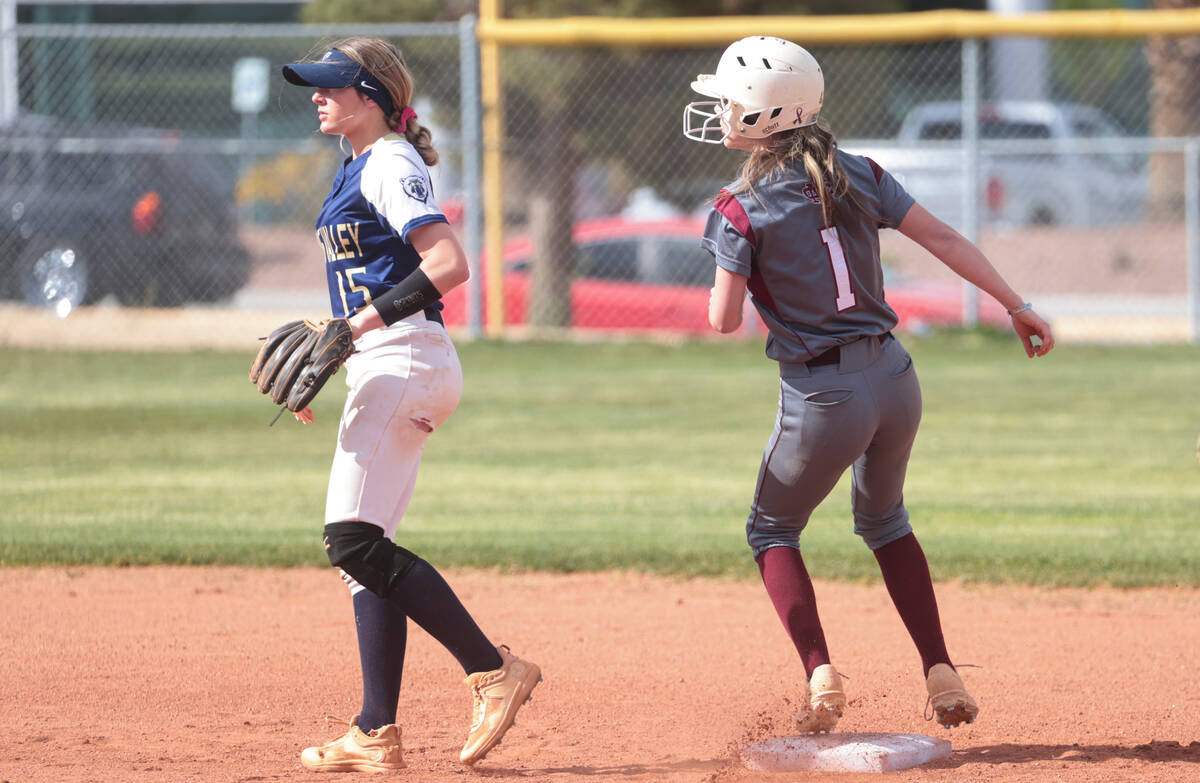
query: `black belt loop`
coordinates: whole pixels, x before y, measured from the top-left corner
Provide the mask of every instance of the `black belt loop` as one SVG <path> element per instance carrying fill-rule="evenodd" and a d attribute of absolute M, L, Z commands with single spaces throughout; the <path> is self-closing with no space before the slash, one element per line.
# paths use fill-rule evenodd
<path fill-rule="evenodd" d="M 840 363 L 840 347 L 835 346 L 816 356 L 803 363 L 808 367 L 823 366 L 831 365 Z M 883 344 L 891 335 L 890 331 L 874 336 L 879 343 Z"/>
<path fill-rule="evenodd" d="M 837 364 L 840 362 L 840 347 L 833 347 L 805 362 L 808 367 L 823 366 Z"/>

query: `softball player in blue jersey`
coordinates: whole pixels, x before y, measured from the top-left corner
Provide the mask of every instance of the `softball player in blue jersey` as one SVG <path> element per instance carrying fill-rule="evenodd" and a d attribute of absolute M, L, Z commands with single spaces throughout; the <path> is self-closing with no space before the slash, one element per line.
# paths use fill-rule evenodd
<path fill-rule="evenodd" d="M 338 567 L 352 594 L 363 682 L 363 705 L 344 736 L 302 752 L 302 765 L 316 771 L 384 771 L 402 768 L 401 729 L 395 724 L 409 618 L 449 650 L 463 667 L 474 701 L 474 713 L 459 760 L 472 765 L 498 743 L 541 677 L 539 668 L 490 643 L 433 565 L 392 542 L 414 490 L 421 454 L 428 438 L 455 410 L 463 388 L 459 358 L 441 320 L 439 297 L 468 279 L 468 261 L 436 202 L 427 168 L 438 161 L 429 130 L 419 125 L 411 103 L 414 83 L 400 52 L 386 40 L 356 36 L 333 43 L 320 57 L 282 67 L 284 78 L 292 84 L 311 87 L 322 134 L 339 135 L 352 150 L 339 169 L 316 222 L 316 236 L 324 252 L 332 315 L 350 319 L 357 352 L 347 360 L 348 393 L 340 424 L 326 501 L 324 544 L 332 564 Z M 307 407 L 295 415 L 305 424 L 314 420 Z"/>
<path fill-rule="evenodd" d="M 824 95 L 823 75 L 815 59 L 796 43 L 757 35 L 735 42 L 723 54 L 714 74 L 700 75 L 691 87 L 713 100 L 689 104 L 684 111 L 684 135 L 749 153 L 738 179 L 715 199 L 702 242 L 717 261 L 708 317 L 715 331 L 730 332 L 740 325 L 746 292 L 769 330 L 765 352 L 779 362 L 781 382 L 777 420 L 764 454 L 747 523 L 747 536 L 767 591 L 804 665 L 806 678 L 798 724 L 803 732 L 832 730 L 847 705 L 841 676 L 832 665 L 798 538 L 813 511 L 848 468 L 852 470 L 852 507 L 856 531 L 875 555 L 890 596 L 918 650 L 934 715 L 946 728 L 974 720 L 979 707 L 966 690 L 947 652 L 927 561 L 915 537 L 903 501 L 903 481 L 921 413 L 920 389 L 910 356 L 891 332 L 898 320 L 885 298 L 877 232 L 894 227 L 923 246 L 951 269 L 1004 304 L 1029 357 L 1044 355 L 1054 347 L 1050 326 L 1013 291 L 974 245 L 922 208 L 888 173 L 869 159 L 841 152 L 833 135 L 817 122 Z"/>

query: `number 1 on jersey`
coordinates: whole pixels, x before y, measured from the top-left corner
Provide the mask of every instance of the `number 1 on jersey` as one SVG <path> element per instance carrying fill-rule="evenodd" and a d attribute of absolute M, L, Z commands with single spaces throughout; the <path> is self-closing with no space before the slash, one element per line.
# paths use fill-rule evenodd
<path fill-rule="evenodd" d="M 837 296 L 835 303 L 837 312 L 841 312 L 855 306 L 856 298 L 851 285 L 848 267 L 843 249 L 835 227 L 830 226 L 820 230 L 820 237 L 827 249 L 833 270 Z"/>

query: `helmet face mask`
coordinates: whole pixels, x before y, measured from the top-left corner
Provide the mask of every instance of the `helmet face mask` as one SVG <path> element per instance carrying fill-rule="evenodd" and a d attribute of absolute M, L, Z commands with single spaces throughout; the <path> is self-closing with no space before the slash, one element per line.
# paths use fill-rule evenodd
<path fill-rule="evenodd" d="M 729 119 L 733 105 L 726 101 L 701 101 L 689 103 L 684 109 L 684 134 L 687 138 L 705 143 L 721 144 L 729 135 L 731 128 Z"/>
<path fill-rule="evenodd" d="M 733 134 L 752 139 L 761 139 L 779 132 L 816 123 L 823 101 L 824 86 L 822 72 L 815 59 L 803 48 L 782 39 L 764 36 L 754 36 L 737 41 L 725 50 L 714 74 L 701 74 L 691 85 L 694 91 L 717 100 L 692 102 L 684 109 L 684 135 L 690 139 L 707 143 L 723 143 Z"/>

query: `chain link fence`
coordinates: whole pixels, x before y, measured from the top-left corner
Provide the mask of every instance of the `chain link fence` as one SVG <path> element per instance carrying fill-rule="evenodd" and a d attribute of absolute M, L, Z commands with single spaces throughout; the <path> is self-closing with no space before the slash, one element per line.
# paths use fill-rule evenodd
<path fill-rule="evenodd" d="M 318 317 L 328 308 L 323 262 L 311 225 L 343 152 L 318 133 L 309 91 L 284 85 L 277 66 L 306 55 L 318 40 L 358 32 L 389 37 L 405 52 L 417 80 L 418 110 L 443 158 L 435 173 L 435 194 L 470 248 L 479 247 L 479 220 L 464 219 L 478 199 L 472 168 L 479 87 L 462 25 L 339 28 L 296 26 L 190 27 L 18 25 L 18 111 L 0 127 L 0 234 L 8 264 L 1 293 L 9 300 L 47 303 L 63 316 L 84 304 L 220 306 L 243 310 L 287 309 Z M 826 75 L 825 119 L 849 152 L 869 155 L 899 178 L 922 204 L 977 241 L 1010 282 L 1043 312 L 1083 337 L 1195 338 L 1197 164 L 1200 116 L 1195 39 L 996 39 L 907 44 L 810 46 Z M 684 139 L 680 126 L 692 79 L 714 69 L 722 49 L 504 47 L 501 58 L 504 118 L 502 204 L 492 206 L 504 217 L 503 312 L 504 326 L 708 333 L 706 314 L 713 262 L 697 245 L 710 200 L 737 172 L 741 154 Z M 932 257 L 895 232 L 885 232 L 881 250 L 889 276 L 888 295 L 907 329 L 1007 320 L 987 295 L 977 297 Z M 479 333 L 487 274 L 447 296 L 447 324 Z M 253 90 L 255 61 L 266 61 L 266 100 L 260 111 L 239 111 L 233 99 L 235 70 Z"/>
<path fill-rule="evenodd" d="M 922 204 L 976 241 L 1015 287 L 1075 333 L 1109 338 L 1120 323 L 1130 336 L 1179 339 L 1188 335 L 1189 321 L 1189 257 L 1185 187 L 1186 155 L 1195 161 L 1196 139 L 1178 133 L 1200 129 L 1200 107 L 1185 75 L 1174 85 L 1153 70 L 1151 46 L 1146 40 L 997 39 L 897 45 L 809 47 L 826 74 L 825 118 L 846 151 L 870 156 L 894 174 Z M 682 106 L 701 97 L 688 88 L 695 75 L 714 71 L 720 49 L 659 51 L 515 49 L 504 52 L 507 116 L 505 224 L 508 236 L 529 236 L 505 261 L 510 266 L 508 322 L 602 328 L 653 327 L 704 332 L 712 262 L 695 242 L 713 195 L 735 177 L 743 154 L 685 140 L 680 131 Z M 997 303 L 962 286 L 952 273 L 898 232 L 888 231 L 881 240 L 890 300 L 907 328 L 917 330 L 971 320 L 1006 326 L 1008 319 Z M 1186 119 L 1171 132 L 1156 130 L 1155 92 Z M 1192 205 L 1200 191 L 1193 172 L 1190 182 Z"/>

